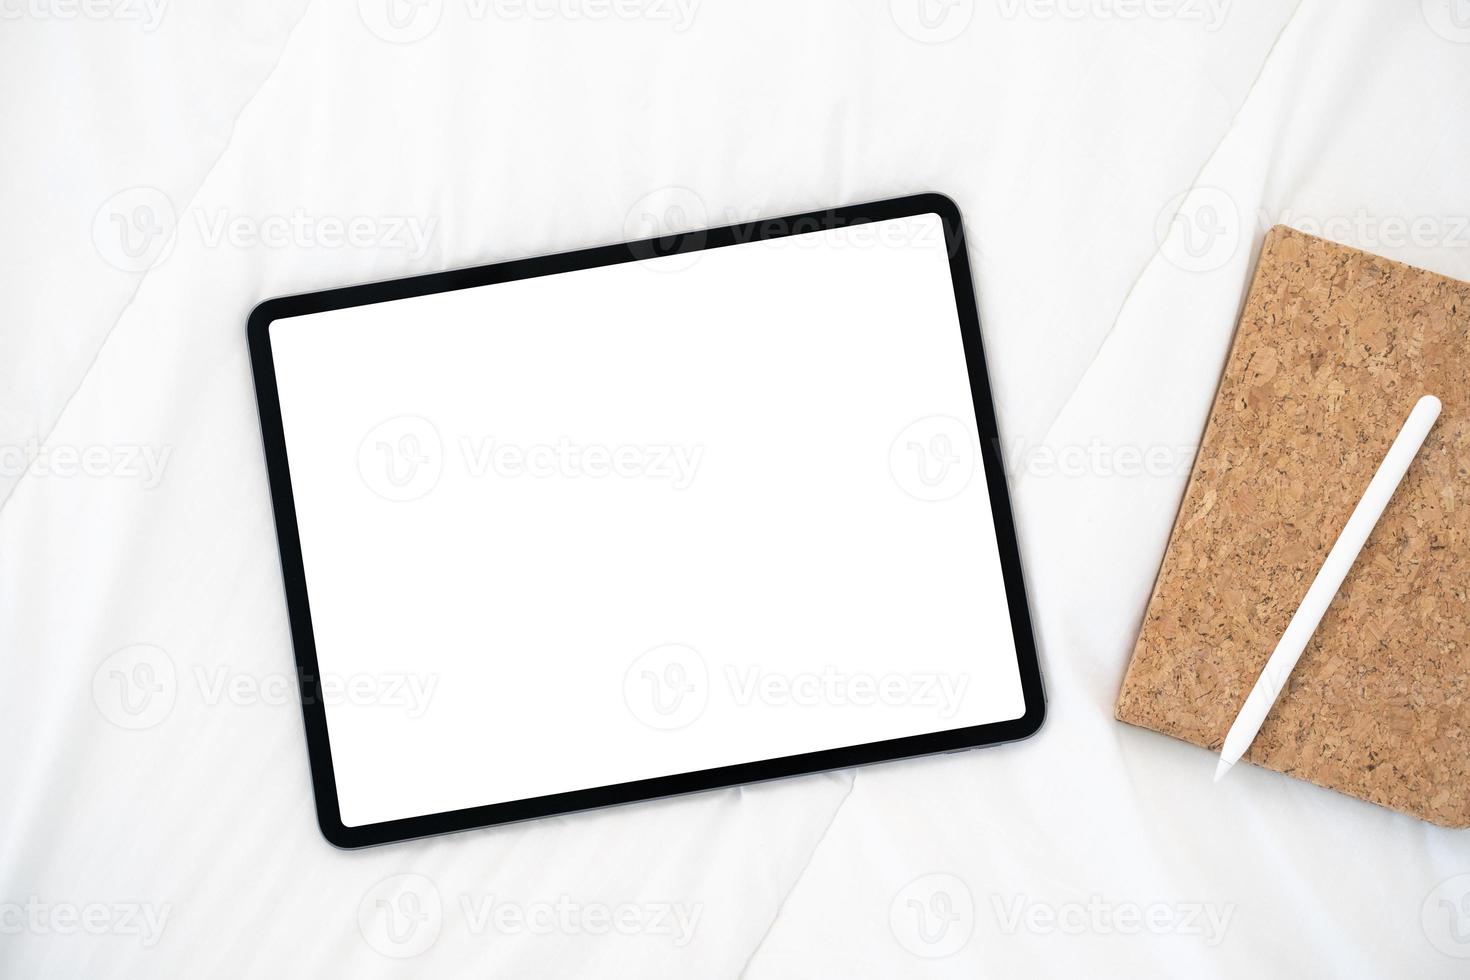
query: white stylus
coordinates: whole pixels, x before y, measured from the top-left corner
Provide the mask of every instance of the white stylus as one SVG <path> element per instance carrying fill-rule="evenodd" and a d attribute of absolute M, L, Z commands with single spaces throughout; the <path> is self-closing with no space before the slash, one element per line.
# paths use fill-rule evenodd
<path fill-rule="evenodd" d="M 1441 411 L 1440 399 L 1428 394 L 1418 400 L 1315 577 L 1226 736 L 1214 779 L 1218 782 L 1249 748 L 1316 628 Z"/>

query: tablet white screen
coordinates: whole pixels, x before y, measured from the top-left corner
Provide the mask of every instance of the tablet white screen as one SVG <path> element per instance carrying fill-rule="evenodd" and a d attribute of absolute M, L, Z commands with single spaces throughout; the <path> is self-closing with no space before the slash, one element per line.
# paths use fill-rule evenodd
<path fill-rule="evenodd" d="M 1014 719 L 1025 709 L 941 224 L 932 214 L 278 320 L 269 328 L 342 821 L 350 826 Z"/>

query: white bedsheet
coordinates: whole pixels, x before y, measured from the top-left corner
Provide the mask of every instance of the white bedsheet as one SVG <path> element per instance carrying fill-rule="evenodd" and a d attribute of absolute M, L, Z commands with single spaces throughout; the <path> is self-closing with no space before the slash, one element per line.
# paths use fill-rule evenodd
<path fill-rule="evenodd" d="M 377 1 L 87 7 L 40 1 L 7 7 L 1 31 L 5 303 L 0 335 L 0 976 L 823 975 L 1465 975 L 1470 941 L 1470 838 L 1250 767 L 1215 788 L 1206 753 L 1112 720 L 1115 696 L 1264 229 L 1278 220 L 1465 279 L 1470 271 L 1470 17 L 1461 0 L 1116 3 L 967 0 L 918 8 L 912 3 L 638 2 L 588 6 L 436 0 L 393 7 Z M 718 223 L 926 190 L 949 192 L 964 208 L 1050 699 L 1048 725 L 1031 742 L 353 852 L 327 846 L 314 819 L 243 326 L 251 305 L 271 295 L 572 248 L 642 234 L 647 214 Z M 117 650 L 150 663 L 164 688 L 141 717 L 122 712 L 109 684 Z M 419 915 L 389 936 L 376 902 Z M 355 243 L 338 244 L 333 229 L 361 216 Z"/>

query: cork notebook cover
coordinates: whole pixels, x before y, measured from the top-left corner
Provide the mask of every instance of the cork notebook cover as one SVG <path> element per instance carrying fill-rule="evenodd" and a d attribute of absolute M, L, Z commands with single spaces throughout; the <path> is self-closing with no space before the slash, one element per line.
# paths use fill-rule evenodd
<path fill-rule="evenodd" d="M 1268 236 L 1117 705 L 1118 718 L 1216 751 L 1323 560 L 1414 404 L 1422 394 L 1437 394 L 1444 409 L 1322 621 L 1245 760 L 1445 826 L 1470 827 L 1470 285 L 1277 226 Z"/>

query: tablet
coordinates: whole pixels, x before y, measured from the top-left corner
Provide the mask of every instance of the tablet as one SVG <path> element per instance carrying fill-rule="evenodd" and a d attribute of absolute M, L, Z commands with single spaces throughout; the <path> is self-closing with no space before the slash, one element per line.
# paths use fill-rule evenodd
<path fill-rule="evenodd" d="M 1018 739 L 1040 727 L 1043 697 L 959 212 L 947 197 L 923 195 L 266 301 L 251 313 L 248 330 L 320 828 L 333 845 L 355 847 L 606 805 Z"/>

